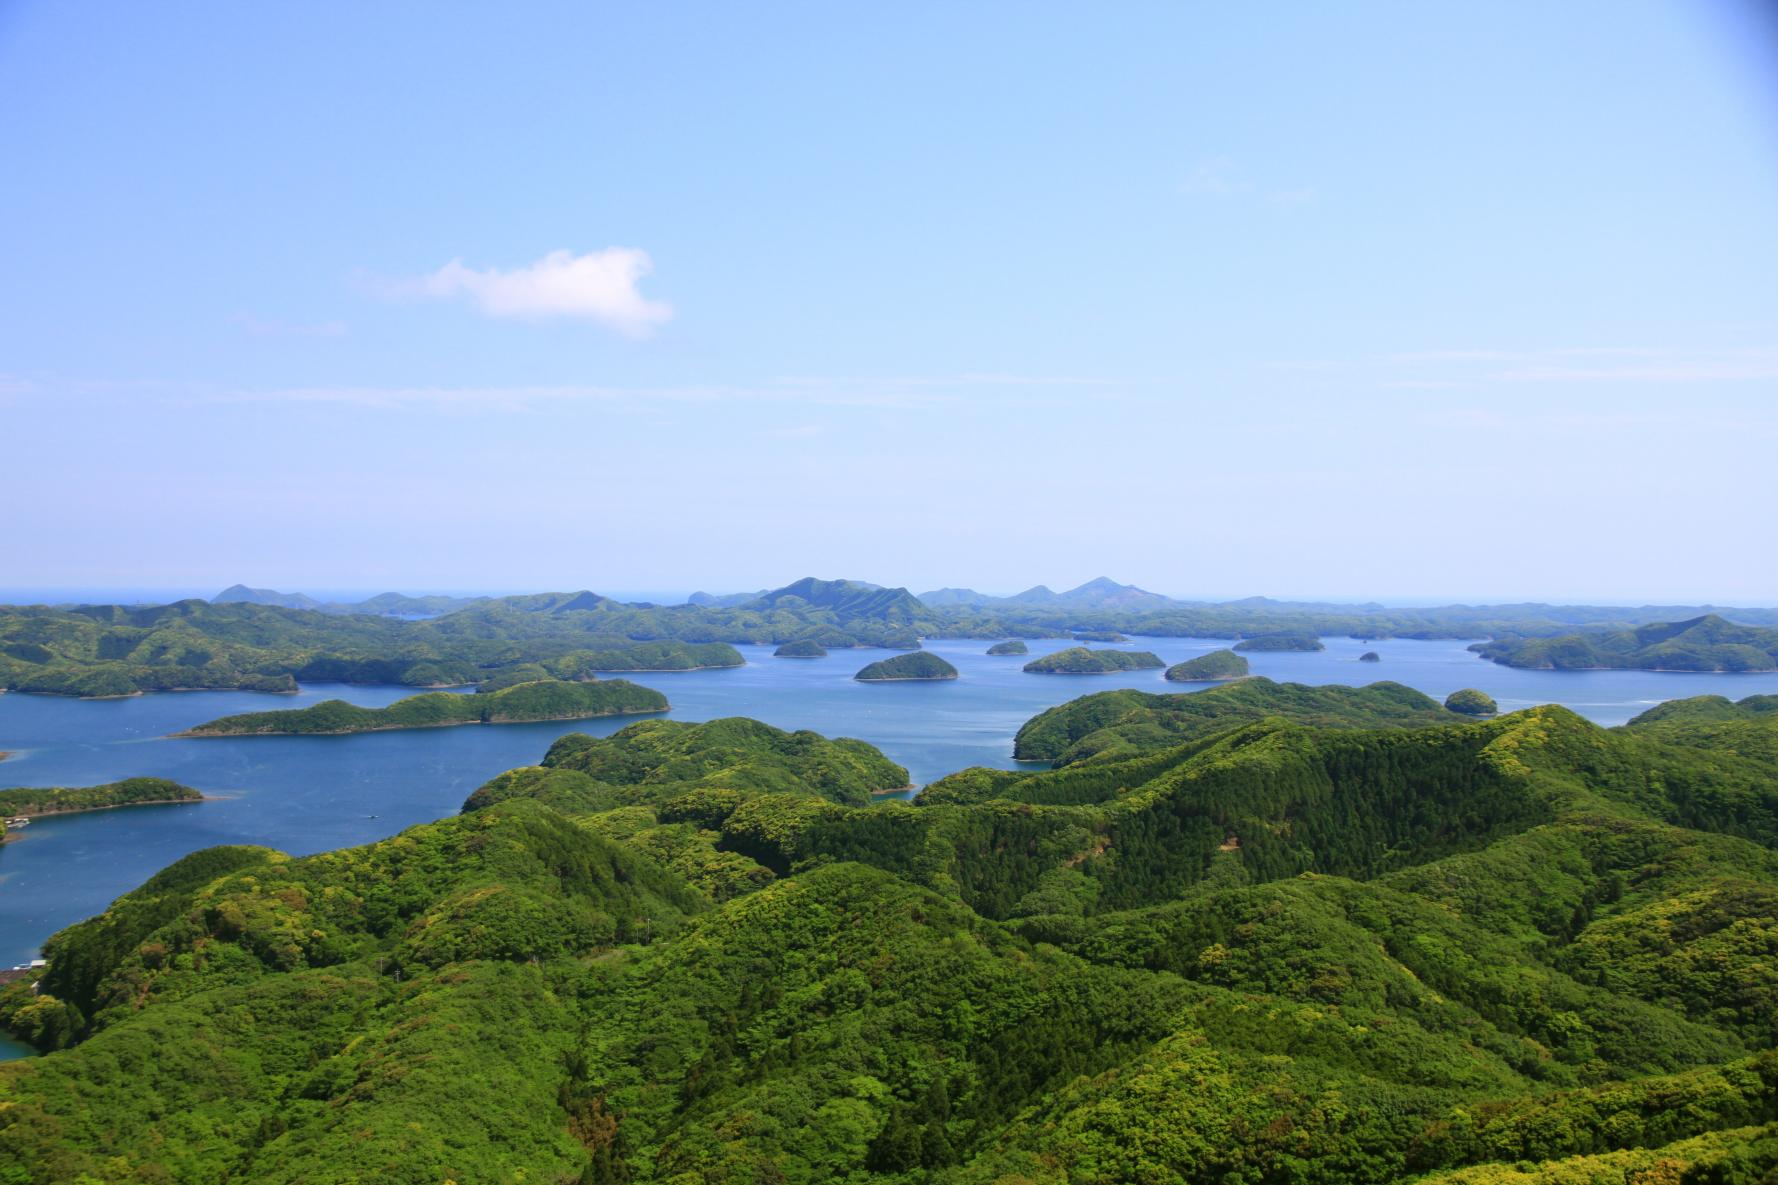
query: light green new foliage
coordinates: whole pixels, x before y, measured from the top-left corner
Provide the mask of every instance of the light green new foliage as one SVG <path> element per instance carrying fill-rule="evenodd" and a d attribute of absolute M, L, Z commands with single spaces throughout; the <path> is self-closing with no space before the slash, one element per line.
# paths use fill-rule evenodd
<path fill-rule="evenodd" d="M 0 1065 L 0 1184 L 273 1181 L 736 1183 L 1357 1185 L 1376 1181 L 1764 1185 L 1778 1172 L 1778 934 L 1778 755 L 1755 742 L 1778 716 L 1760 706 L 1699 701 L 1608 731 L 1554 707 L 1472 722 L 1397 684 L 1330 690 L 1251 679 L 1183 697 L 1107 692 L 1041 714 L 1020 741 L 1068 763 L 1047 771 L 965 770 L 927 788 L 914 803 L 871 803 L 908 776 L 868 745 L 741 720 L 637 723 L 609 737 L 564 736 L 538 766 L 509 770 L 472 794 L 463 814 L 362 848 L 295 859 L 255 847 L 196 852 L 50 943 L 42 981 L 0 990 L 0 1020 L 60 1052 Z M 809 596 L 895 606 L 893 591 L 809 586 Z"/>

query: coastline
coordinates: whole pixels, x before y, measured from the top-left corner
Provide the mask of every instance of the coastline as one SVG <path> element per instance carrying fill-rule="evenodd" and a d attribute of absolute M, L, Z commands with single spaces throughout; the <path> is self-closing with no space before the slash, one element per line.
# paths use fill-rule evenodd
<path fill-rule="evenodd" d="M 266 729 L 234 732 L 185 730 L 168 734 L 165 739 L 221 739 L 280 736 L 344 736 L 378 732 L 402 731 L 482 725 L 504 725 L 560 722 L 603 718 L 628 715 L 642 716 L 664 714 L 672 710 L 670 704 L 667 708 L 635 711 L 607 711 L 510 720 L 469 720 L 406 724 L 375 725 L 357 728 L 329 730 L 305 730 L 301 731 Z"/>
<path fill-rule="evenodd" d="M 937 676 L 900 676 L 866 679 L 855 676 L 854 681 L 871 683 L 884 682 L 927 682 L 954 681 L 960 678 L 958 674 Z"/>
<path fill-rule="evenodd" d="M 143 800 L 132 802 L 57 809 L 22 811 L 11 817 L 25 818 L 34 820 L 72 814 L 90 813 L 144 806 L 193 804 L 224 800 L 223 796 L 200 794 L 195 798 L 178 798 Z M 0 836 L 0 846 L 28 838 L 28 831 L 21 829 L 13 829 Z"/>

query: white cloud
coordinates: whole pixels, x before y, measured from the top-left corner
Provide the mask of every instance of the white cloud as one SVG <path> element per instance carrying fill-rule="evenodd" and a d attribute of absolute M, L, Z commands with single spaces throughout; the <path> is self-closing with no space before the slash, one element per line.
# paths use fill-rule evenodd
<path fill-rule="evenodd" d="M 439 298 L 466 297 L 487 316 L 499 318 L 589 320 L 630 336 L 644 336 L 674 315 L 668 303 L 648 299 L 639 292 L 638 283 L 652 271 L 653 264 L 646 251 L 634 248 L 612 247 L 577 255 L 566 249 L 553 251 L 532 264 L 505 272 L 497 268 L 476 271 L 455 260 L 406 287 L 418 295 Z"/>

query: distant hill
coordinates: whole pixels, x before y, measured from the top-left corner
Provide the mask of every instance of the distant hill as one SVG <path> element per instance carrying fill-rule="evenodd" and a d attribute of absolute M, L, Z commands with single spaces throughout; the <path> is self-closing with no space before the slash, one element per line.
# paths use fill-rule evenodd
<path fill-rule="evenodd" d="M 210 598 L 212 604 L 251 604 L 293 609 L 314 610 L 338 615 L 359 614 L 413 618 L 433 617 L 456 611 L 483 602 L 488 598 L 441 595 L 412 596 L 394 592 L 386 592 L 359 602 L 323 602 L 302 593 L 286 593 L 236 584 Z"/>
<path fill-rule="evenodd" d="M 767 594 L 767 589 L 755 592 L 724 594 L 717 595 L 700 591 L 694 592 L 687 598 L 687 604 L 710 608 L 734 608 L 759 599 Z"/>
<path fill-rule="evenodd" d="M 965 588 L 945 588 L 921 594 L 919 600 L 931 608 L 984 608 L 1047 607 L 1081 610 L 1147 611 L 1179 604 L 1171 598 L 1103 577 L 1098 577 L 1063 593 L 1057 593 L 1044 585 L 1038 585 L 1011 596 L 992 596 Z"/>
<path fill-rule="evenodd" d="M 909 625 L 926 617 L 926 607 L 905 588 L 888 588 L 851 580 L 822 580 L 812 577 L 806 577 L 791 584 L 765 593 L 746 603 L 749 608 L 794 608 L 807 606 L 830 611 L 842 622 L 854 618 L 868 618 L 893 624 Z"/>
<path fill-rule="evenodd" d="M 296 609 L 320 609 L 323 603 L 302 593 L 284 593 L 273 590 L 250 588 L 242 584 L 236 584 L 224 590 L 211 599 L 212 603 L 222 604 L 233 603 L 246 603 Z"/>
<path fill-rule="evenodd" d="M 1484 657 L 1507 666 L 1532 669 L 1627 669 L 1689 671 L 1748 672 L 1778 670 L 1778 630 L 1738 624 L 1713 613 L 1682 621 L 1644 625 L 1632 629 L 1592 634 L 1572 634 L 1549 638 L 1504 638 L 1471 647 Z"/>

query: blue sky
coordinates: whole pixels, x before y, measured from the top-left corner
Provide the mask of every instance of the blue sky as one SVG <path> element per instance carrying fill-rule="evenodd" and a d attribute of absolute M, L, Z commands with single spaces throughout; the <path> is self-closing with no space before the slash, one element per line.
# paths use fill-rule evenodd
<path fill-rule="evenodd" d="M 1753 4 L 1668 2 L 1286 5 L 75 5 L 13 0 L 0 16 L 0 454 L 7 500 L 0 586 L 426 588 L 753 588 L 816 572 L 907 585 L 1064 586 L 1104 573 L 1178 595 L 1778 601 L 1772 506 L 1778 478 L 1778 62 Z"/>

